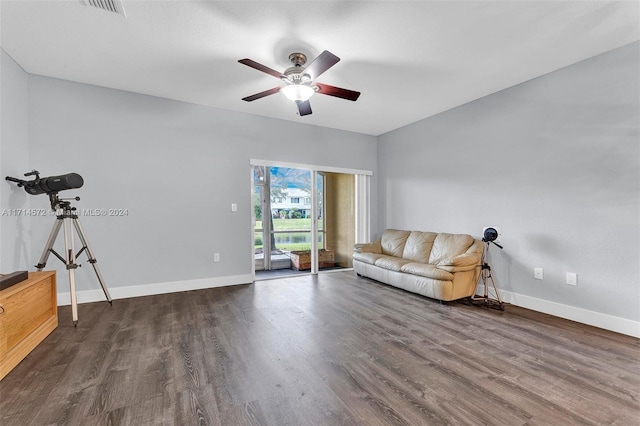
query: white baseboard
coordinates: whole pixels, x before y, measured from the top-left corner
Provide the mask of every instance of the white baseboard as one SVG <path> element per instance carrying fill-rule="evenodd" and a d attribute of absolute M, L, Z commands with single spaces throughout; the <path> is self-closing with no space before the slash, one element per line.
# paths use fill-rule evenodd
<path fill-rule="evenodd" d="M 617 317 L 610 315 L 558 303 L 521 294 L 500 290 L 499 289 L 502 300 L 507 303 L 562 318 L 631 336 L 640 338 L 640 322 Z M 477 294 L 483 294 L 484 289 L 481 284 L 477 290 Z"/>
<path fill-rule="evenodd" d="M 500 290 L 500 295 L 504 302 L 536 311 L 627 335 L 640 338 L 640 322 L 626 319 L 533 297 L 516 293 Z M 192 280 L 158 283 L 121 287 L 107 288 L 113 300 L 186 291 L 252 283 L 254 279 L 253 274 L 240 275 Z M 104 292 L 99 288 L 91 290 L 85 290 L 77 292 L 78 303 L 91 303 L 105 300 Z M 70 305 L 70 292 L 64 292 L 57 295 L 58 306 Z M 477 290 L 478 294 L 482 294 L 484 290 L 481 284 Z"/>
<path fill-rule="evenodd" d="M 253 274 L 209 278 L 183 281 L 168 282 L 119 287 L 108 288 L 109 294 L 113 300 L 170 293 L 219 287 L 243 284 L 248 284 L 253 282 Z M 78 303 L 88 303 L 101 301 L 105 301 L 105 296 L 101 288 L 81 291 L 76 292 Z M 59 293 L 57 295 L 58 306 L 70 305 L 70 292 Z"/>

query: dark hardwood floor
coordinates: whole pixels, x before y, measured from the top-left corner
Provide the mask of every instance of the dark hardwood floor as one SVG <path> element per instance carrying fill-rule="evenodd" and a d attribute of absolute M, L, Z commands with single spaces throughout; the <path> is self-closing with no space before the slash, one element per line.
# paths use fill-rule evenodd
<path fill-rule="evenodd" d="M 316 276 L 301 276 L 246 285 L 114 301 L 80 305 L 78 328 L 72 326 L 69 306 L 60 308 L 60 326 L 0 383 L 0 423 L 4 425 L 215 425 L 267 424 L 272 425 L 430 425 L 451 424 L 474 425 L 640 425 L 640 340 L 511 306 L 504 312 L 459 303 L 443 304 L 359 277 L 348 271 Z"/>

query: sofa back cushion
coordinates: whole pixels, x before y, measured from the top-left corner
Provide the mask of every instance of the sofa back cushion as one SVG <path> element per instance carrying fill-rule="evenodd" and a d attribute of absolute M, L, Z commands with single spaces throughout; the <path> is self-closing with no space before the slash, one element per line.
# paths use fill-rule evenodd
<path fill-rule="evenodd" d="M 428 232 L 412 231 L 406 241 L 403 254 L 403 258 L 416 262 L 427 263 L 429 259 L 434 241 L 437 235 L 436 233 Z"/>
<path fill-rule="evenodd" d="M 474 239 L 472 236 L 465 234 L 459 234 L 439 233 L 436 237 L 433 244 L 429 258 L 428 264 L 436 265 L 441 261 L 445 259 L 465 253 L 474 243 Z"/>
<path fill-rule="evenodd" d="M 381 241 L 382 253 L 386 255 L 398 257 L 402 257 L 404 252 L 405 244 L 410 233 L 410 231 L 397 230 L 393 229 L 387 229 L 382 233 Z"/>

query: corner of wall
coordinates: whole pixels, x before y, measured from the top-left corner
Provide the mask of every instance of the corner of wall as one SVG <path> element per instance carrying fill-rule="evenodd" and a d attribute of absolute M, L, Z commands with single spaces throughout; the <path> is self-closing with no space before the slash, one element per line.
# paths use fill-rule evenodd
<path fill-rule="evenodd" d="M 0 176 L 21 176 L 29 166 L 28 111 L 28 75 L 4 50 L 0 48 L 0 120 L 3 124 L 0 128 Z M 0 260 L 0 271 L 9 272 L 28 269 L 31 245 L 30 238 L 30 219 L 27 215 L 30 211 L 30 201 L 28 195 L 18 187 L 2 179 L 0 183 Z"/>

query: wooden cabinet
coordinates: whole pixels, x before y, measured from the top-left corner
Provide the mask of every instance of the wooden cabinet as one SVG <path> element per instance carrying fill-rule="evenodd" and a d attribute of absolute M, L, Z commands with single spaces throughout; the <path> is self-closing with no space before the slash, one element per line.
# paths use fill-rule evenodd
<path fill-rule="evenodd" d="M 57 307 L 56 280 L 55 271 L 30 272 L 28 279 L 12 286 L 0 292 L 0 381 L 18 364 L 46 337 L 58 326 Z"/>

